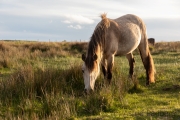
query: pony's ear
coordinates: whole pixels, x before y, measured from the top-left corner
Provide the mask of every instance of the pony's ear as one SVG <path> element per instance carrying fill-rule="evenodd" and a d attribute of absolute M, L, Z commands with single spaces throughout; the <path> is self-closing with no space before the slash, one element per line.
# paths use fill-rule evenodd
<path fill-rule="evenodd" d="M 84 62 L 86 58 L 85 54 L 82 54 L 82 59 Z"/>
<path fill-rule="evenodd" d="M 97 60 L 98 56 L 95 54 L 94 53 L 93 59 L 94 61 Z"/>

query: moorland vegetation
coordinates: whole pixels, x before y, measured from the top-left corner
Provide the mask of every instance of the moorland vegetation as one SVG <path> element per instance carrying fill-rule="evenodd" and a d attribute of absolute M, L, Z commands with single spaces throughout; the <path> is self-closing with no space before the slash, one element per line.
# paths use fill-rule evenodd
<path fill-rule="evenodd" d="M 3 119 L 97 119 L 143 119 L 180 119 L 180 42 L 160 42 L 155 44 L 155 46 L 149 46 L 155 63 L 156 71 L 156 83 L 149 86 L 145 86 L 145 70 L 141 61 L 138 50 L 134 51 L 135 62 L 135 72 L 134 79 L 132 80 L 128 78 L 128 72 L 129 68 L 127 59 L 124 56 L 115 58 L 115 65 L 113 69 L 113 76 L 112 83 L 109 87 L 104 84 L 104 79 L 102 74 L 98 77 L 93 94 L 86 96 L 83 91 L 84 86 L 81 68 L 83 62 L 81 59 L 81 54 L 86 52 L 87 46 L 87 42 L 48 42 L 14 41 L 0 41 L 0 118 Z"/>

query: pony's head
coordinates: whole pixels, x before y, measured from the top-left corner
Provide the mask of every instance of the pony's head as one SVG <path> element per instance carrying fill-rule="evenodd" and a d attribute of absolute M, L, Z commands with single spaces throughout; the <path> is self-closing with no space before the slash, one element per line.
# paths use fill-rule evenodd
<path fill-rule="evenodd" d="M 100 72 L 99 73 L 100 69 L 99 64 L 101 60 L 102 55 L 100 54 L 104 51 L 103 50 L 105 44 L 105 40 L 106 34 L 107 29 L 110 25 L 109 19 L 106 16 L 106 14 L 102 14 L 101 16 L 102 20 L 101 21 L 96 27 L 89 43 L 87 54 L 87 55 L 82 54 L 82 59 L 84 62 L 82 68 L 83 76 L 84 78 L 85 90 L 87 93 L 91 90 L 94 90 L 94 87 L 95 81 Z"/>
<path fill-rule="evenodd" d="M 85 92 L 88 93 L 89 93 L 89 92 L 94 90 L 94 87 L 96 79 L 100 72 L 99 64 L 97 60 L 98 58 L 98 57 L 95 53 L 93 56 L 89 57 L 86 57 L 83 53 L 82 58 L 82 59 L 84 62 L 82 66 L 82 71 L 84 80 L 85 88 Z"/>

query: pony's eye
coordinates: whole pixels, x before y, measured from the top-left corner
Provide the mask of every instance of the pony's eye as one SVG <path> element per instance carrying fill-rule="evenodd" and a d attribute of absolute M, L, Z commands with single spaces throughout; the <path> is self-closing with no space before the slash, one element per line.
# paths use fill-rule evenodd
<path fill-rule="evenodd" d="M 84 73 L 84 70 L 82 70 L 82 73 Z"/>

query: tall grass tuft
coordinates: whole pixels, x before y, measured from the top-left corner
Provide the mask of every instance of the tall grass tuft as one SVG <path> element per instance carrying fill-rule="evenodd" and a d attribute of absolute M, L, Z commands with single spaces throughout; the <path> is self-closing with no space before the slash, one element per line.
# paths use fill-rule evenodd
<path fill-rule="evenodd" d="M 0 104 L 2 108 L 3 106 L 6 108 L 12 107 L 12 110 L 6 109 L 4 112 L 0 110 L 5 115 L 10 112 L 13 115 L 20 114 L 22 113 L 32 117 L 35 114 L 39 117 L 41 118 L 49 116 L 56 113 L 54 112 L 58 110 L 62 111 L 61 112 L 56 114 L 67 117 L 76 114 L 76 101 L 74 97 L 82 95 L 83 87 L 82 76 L 81 78 L 80 71 L 81 71 L 79 66 L 75 66 L 70 68 L 66 70 L 63 70 L 59 68 L 56 69 L 52 68 L 38 69 L 40 68 L 34 68 L 30 65 L 26 65 L 17 71 L 11 74 L 9 78 L 5 80 L 0 81 Z"/>

